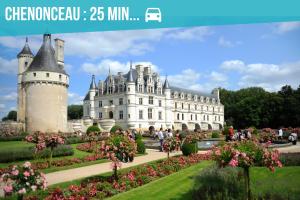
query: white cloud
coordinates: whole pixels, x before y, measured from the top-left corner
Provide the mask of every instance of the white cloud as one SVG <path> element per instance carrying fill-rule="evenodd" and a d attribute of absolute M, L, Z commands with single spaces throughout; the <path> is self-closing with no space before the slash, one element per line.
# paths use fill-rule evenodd
<path fill-rule="evenodd" d="M 4 58 L 0 57 L 0 73 L 7 74 L 17 74 L 18 68 L 18 63 L 17 59 L 8 60 Z"/>
<path fill-rule="evenodd" d="M 118 61 L 107 59 L 105 59 L 100 62 L 95 64 L 96 63 L 85 63 L 81 66 L 81 70 L 82 70 L 87 73 L 97 75 L 104 75 L 104 76 L 108 75 L 109 70 L 110 70 L 112 74 L 117 74 L 117 72 L 120 72 L 127 73 L 130 67 L 130 62 L 124 63 L 122 63 Z M 151 66 L 152 70 L 155 72 L 159 72 L 159 70 L 157 66 L 150 62 L 135 62 L 131 64 L 134 66 L 138 64 L 140 64 L 144 66 Z"/>
<path fill-rule="evenodd" d="M 231 41 L 227 39 L 226 39 L 222 36 L 221 36 L 218 41 L 218 44 L 222 47 L 224 47 L 229 48 L 234 47 L 238 45 L 240 45 L 243 43 L 240 41 Z"/>
<path fill-rule="evenodd" d="M 168 38 L 182 40 L 191 40 L 204 41 L 205 37 L 206 37 L 213 34 L 213 31 L 208 27 L 192 27 L 194 28 L 182 29 L 174 29 L 174 31 L 167 34 L 166 37 Z"/>
<path fill-rule="evenodd" d="M 8 94 L 1 97 L 2 100 L 7 101 L 16 101 L 17 99 L 17 93 L 16 92 L 12 92 Z"/>
<path fill-rule="evenodd" d="M 262 87 L 270 91 L 275 91 L 279 90 L 282 86 L 287 84 L 293 87 L 298 87 L 300 83 L 299 79 L 300 75 L 300 61 L 291 63 L 278 64 L 274 64 L 258 63 L 247 64 L 242 61 L 238 60 L 233 60 L 231 61 L 226 61 L 222 63 L 221 68 L 227 70 L 238 71 L 241 73 L 241 77 L 237 84 L 241 87 L 246 87 L 257 86 Z"/>
<path fill-rule="evenodd" d="M 77 104 L 81 105 L 83 102 L 84 96 L 82 96 L 76 93 L 72 92 L 68 92 L 68 103 L 69 105 L 74 104 L 79 105 Z"/>
<path fill-rule="evenodd" d="M 124 54 L 135 55 L 140 55 L 153 50 L 154 46 L 154 43 L 164 38 L 168 39 L 185 40 L 194 40 L 203 41 L 205 37 L 212 34 L 211 28 L 207 27 L 192 27 L 194 28 L 177 29 L 179 28 L 169 29 L 157 29 L 137 30 L 115 31 L 99 32 L 79 33 L 57 34 L 52 35 L 53 39 L 58 37 L 65 40 L 65 55 L 86 57 L 94 59 L 99 57 L 102 58 Z M 0 44 L 6 47 L 20 50 L 23 48 L 25 41 L 25 37 L 0 37 Z M 31 36 L 29 39 L 29 47 L 36 53 L 42 42 L 42 36 Z"/>
<path fill-rule="evenodd" d="M 221 64 L 220 68 L 227 71 L 237 71 L 241 72 L 245 70 L 245 66 L 246 67 L 244 62 L 240 60 L 228 60 L 230 61 L 225 61 Z"/>
<path fill-rule="evenodd" d="M 5 104 L 0 104 L 0 111 L 4 111 L 5 107 L 6 108 Z"/>
<path fill-rule="evenodd" d="M 225 82 L 227 80 L 227 76 L 224 74 L 219 72 L 213 71 L 212 71 L 210 75 L 210 79 L 213 81 L 218 82 Z"/>
<path fill-rule="evenodd" d="M 275 26 L 274 32 L 278 34 L 282 34 L 296 30 L 300 28 L 300 22 L 284 22 L 282 23 L 277 23 Z"/>

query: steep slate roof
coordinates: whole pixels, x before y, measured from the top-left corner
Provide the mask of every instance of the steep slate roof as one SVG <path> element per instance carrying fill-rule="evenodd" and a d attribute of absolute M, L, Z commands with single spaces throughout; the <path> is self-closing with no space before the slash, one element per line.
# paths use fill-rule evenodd
<path fill-rule="evenodd" d="M 178 87 L 170 86 L 171 91 L 174 92 L 176 91 L 180 93 L 182 92 L 186 94 L 190 94 L 195 95 L 207 97 L 215 97 L 211 94 L 203 93 L 198 91 L 187 89 L 180 88 Z"/>
<path fill-rule="evenodd" d="M 166 77 L 163 87 L 163 89 L 170 89 L 169 83 Z"/>
<path fill-rule="evenodd" d="M 90 89 L 96 89 L 97 87 L 95 81 L 95 75 L 92 75 L 92 80 L 90 85 Z"/>
<path fill-rule="evenodd" d="M 90 100 L 90 93 L 88 92 L 85 97 L 84 100 L 84 101 L 89 100 Z"/>
<path fill-rule="evenodd" d="M 33 56 L 33 54 L 28 44 L 28 39 L 26 36 L 26 42 L 23 48 L 18 54 L 17 56 L 18 58 L 22 55 L 29 55 Z"/>
<path fill-rule="evenodd" d="M 44 71 L 55 72 L 59 73 L 66 74 L 65 70 L 63 68 L 59 67 L 56 61 L 55 56 L 55 51 L 52 46 L 51 43 L 51 34 L 44 34 L 43 41 L 43 43 L 38 52 L 34 58 L 32 62 L 28 68 L 27 71 Z"/>

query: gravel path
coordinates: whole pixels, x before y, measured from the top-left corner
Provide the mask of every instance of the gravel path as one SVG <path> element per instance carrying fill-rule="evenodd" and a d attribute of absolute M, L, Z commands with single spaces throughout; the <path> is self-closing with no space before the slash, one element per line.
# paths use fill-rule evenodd
<path fill-rule="evenodd" d="M 46 174 L 46 178 L 49 186 L 50 185 L 51 185 L 59 183 L 64 182 L 91 176 L 100 174 L 113 171 L 112 170 L 111 165 L 111 161 L 106 163 L 102 163 L 89 166 L 60 171 L 55 172 Z M 159 152 L 158 150 L 147 149 L 147 155 L 143 156 L 135 157 L 134 161 L 130 163 L 122 163 L 121 169 L 122 168 L 127 168 L 129 167 L 138 165 L 152 161 L 165 158 L 167 157 L 167 154 L 163 152 Z M 171 153 L 170 156 L 181 154 L 181 152 L 177 152 L 175 153 Z"/>

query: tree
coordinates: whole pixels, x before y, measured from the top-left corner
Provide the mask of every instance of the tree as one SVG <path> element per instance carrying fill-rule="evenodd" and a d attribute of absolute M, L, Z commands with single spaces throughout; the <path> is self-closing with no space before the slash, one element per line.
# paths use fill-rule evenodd
<path fill-rule="evenodd" d="M 13 111 L 10 111 L 7 115 L 7 116 L 2 118 L 2 121 L 9 121 L 7 120 L 17 121 L 17 111 L 11 110 Z"/>
<path fill-rule="evenodd" d="M 83 115 L 83 106 L 81 105 L 69 105 L 68 108 L 68 119 L 72 120 L 73 119 L 81 119 Z"/>

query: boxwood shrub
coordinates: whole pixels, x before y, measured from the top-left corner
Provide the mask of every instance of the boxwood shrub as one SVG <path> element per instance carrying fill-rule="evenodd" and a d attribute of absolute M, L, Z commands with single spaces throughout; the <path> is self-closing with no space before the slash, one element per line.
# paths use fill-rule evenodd
<path fill-rule="evenodd" d="M 137 147 L 137 152 L 140 154 L 144 154 L 146 150 L 144 142 L 140 139 L 138 139 L 137 141 L 136 139 Z"/>
<path fill-rule="evenodd" d="M 27 160 L 33 159 L 35 156 L 35 151 L 34 147 L 26 147 L 22 148 L 12 149 L 7 149 L 0 152 L 0 162 L 4 163 L 16 161 Z M 59 145 L 58 147 L 54 149 L 53 156 L 54 157 L 67 156 L 75 154 L 73 148 L 69 145 Z M 44 150 L 37 154 L 37 157 L 45 158 L 49 157 L 50 153 L 50 149 L 44 149 Z"/>
<path fill-rule="evenodd" d="M 181 148 L 183 155 L 187 156 L 192 154 L 193 153 L 197 153 L 198 151 L 197 143 L 183 143 L 182 147 Z"/>
<path fill-rule="evenodd" d="M 220 138 L 220 135 L 218 131 L 213 131 L 212 134 L 212 136 L 210 137 L 215 138 Z"/>
<path fill-rule="evenodd" d="M 118 130 L 123 130 L 121 126 L 117 125 L 115 125 L 111 128 L 110 132 L 113 133 L 114 133 Z"/>
<path fill-rule="evenodd" d="M 92 132 L 100 132 L 100 128 L 96 125 L 91 125 L 93 126 L 89 126 L 86 132 L 87 135 Z"/>

